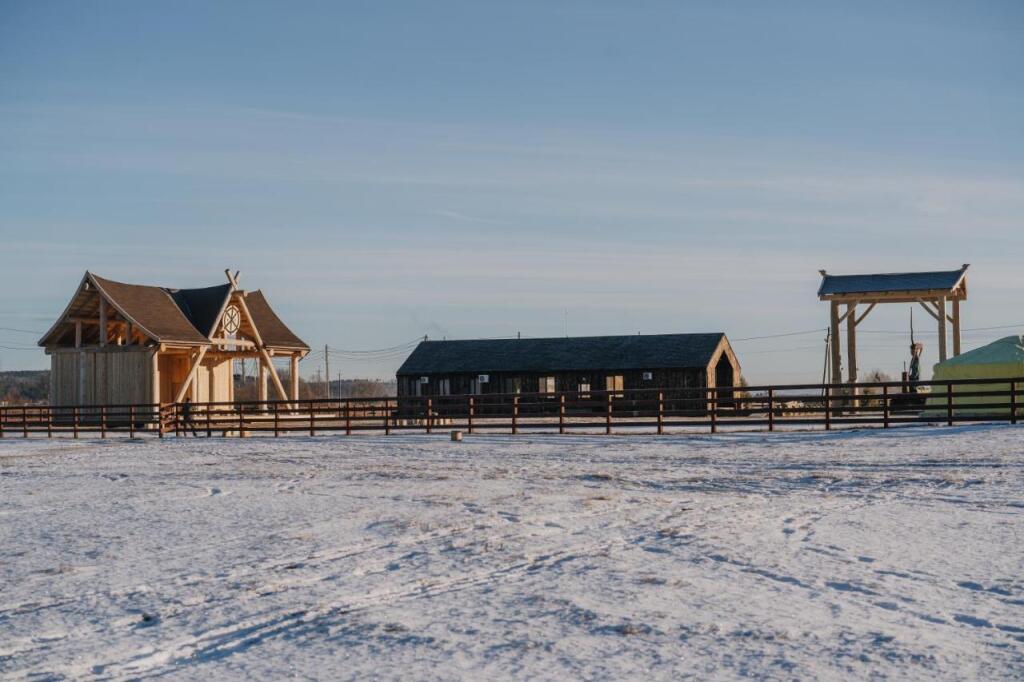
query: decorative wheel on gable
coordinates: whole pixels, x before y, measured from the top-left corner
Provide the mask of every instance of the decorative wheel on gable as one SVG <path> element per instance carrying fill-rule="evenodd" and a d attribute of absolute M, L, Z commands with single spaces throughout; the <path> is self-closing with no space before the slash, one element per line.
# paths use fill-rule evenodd
<path fill-rule="evenodd" d="M 230 305 L 225 310 L 222 323 L 223 329 L 226 334 L 233 334 L 237 333 L 240 327 L 241 319 L 241 315 L 239 310 L 235 305 Z"/>

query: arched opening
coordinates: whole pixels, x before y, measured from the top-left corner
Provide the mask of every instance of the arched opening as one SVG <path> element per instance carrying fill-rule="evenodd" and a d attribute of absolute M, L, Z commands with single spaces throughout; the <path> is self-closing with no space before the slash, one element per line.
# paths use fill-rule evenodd
<path fill-rule="evenodd" d="M 717 389 L 718 405 L 718 409 L 735 407 L 733 400 L 733 391 L 731 390 L 734 385 L 734 369 L 727 354 L 723 352 L 715 366 L 715 384 Z"/>

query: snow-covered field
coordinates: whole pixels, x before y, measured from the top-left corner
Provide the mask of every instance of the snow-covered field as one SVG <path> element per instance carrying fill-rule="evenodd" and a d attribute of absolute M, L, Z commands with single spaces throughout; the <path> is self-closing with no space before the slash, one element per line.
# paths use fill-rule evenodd
<path fill-rule="evenodd" d="M 683 677 L 995 679 L 1024 677 L 1024 429 L 983 425 L 848 433 L 726 434 L 715 436 L 473 436 L 460 443 L 425 435 L 227 440 L 0 440 L 0 678 L 13 679 L 100 677 L 403 679 L 603 678 L 672 679 Z"/>

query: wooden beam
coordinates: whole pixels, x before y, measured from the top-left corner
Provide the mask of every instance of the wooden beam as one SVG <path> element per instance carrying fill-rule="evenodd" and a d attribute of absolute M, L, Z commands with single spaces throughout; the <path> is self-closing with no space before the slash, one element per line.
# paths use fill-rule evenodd
<path fill-rule="evenodd" d="M 241 310 L 248 321 L 254 335 L 257 348 L 262 348 L 264 345 L 258 329 L 242 295 L 237 295 L 235 298 Z"/>
<path fill-rule="evenodd" d="M 207 351 L 207 347 L 203 346 L 198 349 L 197 354 L 191 365 L 190 371 L 181 387 L 175 397 L 173 402 L 177 403 L 182 401 L 186 392 L 191 386 L 197 373 L 201 363 Z"/>
<path fill-rule="evenodd" d="M 953 356 L 956 357 L 961 354 L 961 334 L 960 311 L 960 302 L 957 298 L 952 300 L 952 318 L 953 350 Z"/>
<path fill-rule="evenodd" d="M 102 294 L 99 294 L 100 298 L 99 303 L 99 345 L 104 348 L 107 344 L 108 332 L 108 325 L 106 299 Z"/>
<path fill-rule="evenodd" d="M 916 303 L 917 301 L 935 320 L 939 320 L 939 316 L 937 310 L 932 308 L 925 300 L 920 299 L 916 299 Z"/>
<path fill-rule="evenodd" d="M 231 345 L 248 348 L 254 348 L 257 346 L 254 342 L 244 339 L 238 339 L 223 337 L 210 338 L 211 343 L 218 345 Z"/>
<path fill-rule="evenodd" d="M 862 322 L 878 303 L 871 303 L 865 311 L 858 317 L 856 317 L 854 325 L 857 326 Z"/>
<path fill-rule="evenodd" d="M 847 310 L 839 319 L 839 323 L 841 324 L 847 321 L 847 320 L 853 313 L 857 304 L 857 300 L 852 302 L 852 307 L 848 304 Z"/>
<path fill-rule="evenodd" d="M 275 387 L 279 395 L 282 400 L 288 400 L 288 396 L 273 365 L 273 364 L 271 359 L 265 348 L 260 348 L 260 352 Z"/>
<path fill-rule="evenodd" d="M 936 303 L 939 314 L 936 316 L 938 320 L 938 331 L 939 353 L 940 362 L 947 360 L 947 317 L 945 311 L 945 298 L 940 298 Z"/>

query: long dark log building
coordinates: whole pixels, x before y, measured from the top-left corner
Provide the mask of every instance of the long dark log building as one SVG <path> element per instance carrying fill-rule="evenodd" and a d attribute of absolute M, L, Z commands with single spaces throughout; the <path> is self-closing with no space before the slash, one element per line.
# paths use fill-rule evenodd
<path fill-rule="evenodd" d="M 724 333 L 708 333 L 483 340 L 422 341 L 397 371 L 398 396 L 431 396 L 496 394 L 610 391 L 649 388 L 684 388 L 735 387 L 740 383 L 740 366 Z"/>

